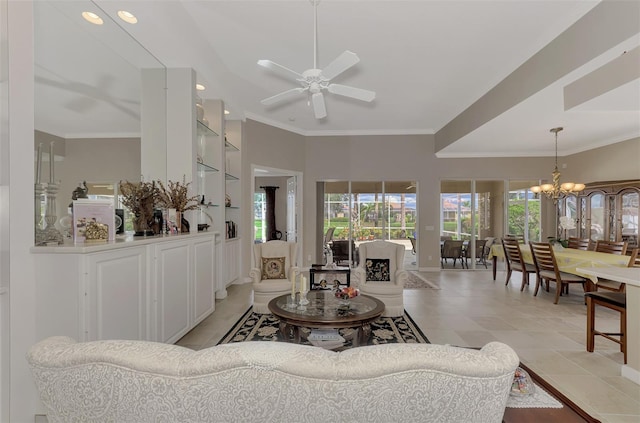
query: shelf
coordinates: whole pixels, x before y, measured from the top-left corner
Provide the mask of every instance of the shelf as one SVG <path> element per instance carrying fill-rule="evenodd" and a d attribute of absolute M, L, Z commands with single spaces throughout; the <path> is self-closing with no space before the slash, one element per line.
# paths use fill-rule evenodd
<path fill-rule="evenodd" d="M 206 125 L 200 121 L 198 119 L 197 124 L 197 135 L 214 136 L 218 136 L 218 134 Z"/>
<path fill-rule="evenodd" d="M 199 204 L 199 208 L 201 209 L 205 209 L 211 207 L 219 207 L 219 204 L 214 204 L 210 203 L 208 204 Z"/>
<path fill-rule="evenodd" d="M 236 206 L 226 206 L 225 209 L 229 209 L 236 210 L 240 209 L 240 207 Z"/>
<path fill-rule="evenodd" d="M 198 170 L 199 170 L 207 172 L 219 172 L 219 170 L 209 165 L 203 163 L 197 162 Z"/>
<path fill-rule="evenodd" d="M 238 181 L 239 179 L 239 178 L 230 174 L 226 173 L 225 174 L 225 179 L 228 181 Z"/>
<path fill-rule="evenodd" d="M 227 151 L 232 152 L 239 151 L 239 148 L 227 141 L 226 136 L 225 138 L 225 147 Z"/>

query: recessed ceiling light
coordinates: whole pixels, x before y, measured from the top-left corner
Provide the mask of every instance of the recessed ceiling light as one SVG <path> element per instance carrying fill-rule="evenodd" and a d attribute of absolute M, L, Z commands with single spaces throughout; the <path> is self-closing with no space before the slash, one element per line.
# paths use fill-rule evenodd
<path fill-rule="evenodd" d="M 96 14 L 92 12 L 90 12 L 84 11 L 86 12 L 82 12 L 82 17 L 89 22 L 96 25 L 102 25 L 103 21 L 101 17 Z"/>
<path fill-rule="evenodd" d="M 199 91 L 203 91 L 207 88 L 204 85 L 200 84 L 196 84 L 196 89 Z"/>
<path fill-rule="evenodd" d="M 225 115 L 229 115 L 231 113 L 229 111 L 225 109 L 224 112 Z"/>
<path fill-rule="evenodd" d="M 136 17 L 131 13 L 127 11 L 121 10 L 117 12 L 117 15 L 124 21 L 131 24 L 136 24 L 138 21 Z"/>

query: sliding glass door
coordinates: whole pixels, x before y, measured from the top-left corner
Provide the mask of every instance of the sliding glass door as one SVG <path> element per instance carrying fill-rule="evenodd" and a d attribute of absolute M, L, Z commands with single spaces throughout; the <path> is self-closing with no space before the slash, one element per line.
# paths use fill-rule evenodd
<path fill-rule="evenodd" d="M 384 240 L 401 243 L 406 246 L 408 250 L 412 251 L 410 237 L 414 236 L 417 212 L 416 207 L 416 183 L 412 181 L 338 181 L 324 183 L 323 226 L 323 231 L 326 235 L 329 228 L 333 228 L 331 247 L 340 253 L 338 246 L 346 245 L 348 251 L 348 261 L 352 266 L 357 264 L 357 247 L 360 243 L 375 240 Z M 339 260 L 344 265 L 347 260 Z M 340 254 L 341 259 L 346 254 Z"/>
<path fill-rule="evenodd" d="M 464 241 L 462 253 L 466 269 L 483 269 L 491 264 L 487 261 L 488 250 L 495 239 L 499 239 L 503 235 L 504 219 L 505 213 L 503 207 L 504 202 L 505 182 L 501 180 L 442 180 L 441 184 L 440 205 L 440 222 L 441 248 L 447 239 Z M 463 267 L 448 260 L 442 260 L 443 268 Z M 486 241 L 477 243 L 476 240 Z"/>
<path fill-rule="evenodd" d="M 507 216 L 508 222 L 507 229 L 507 233 L 513 235 L 524 236 L 525 242 L 539 242 L 541 235 L 541 202 L 539 197 L 529 189 L 531 186 L 538 185 L 539 181 L 509 181 L 509 186 L 507 208 Z"/>

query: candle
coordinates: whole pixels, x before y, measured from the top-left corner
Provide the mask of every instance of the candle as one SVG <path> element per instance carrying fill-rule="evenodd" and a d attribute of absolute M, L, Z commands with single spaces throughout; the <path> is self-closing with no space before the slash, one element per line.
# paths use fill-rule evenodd
<path fill-rule="evenodd" d="M 42 143 L 39 143 L 37 150 L 37 156 L 36 177 L 36 184 L 40 184 L 41 182 L 41 176 L 42 156 Z"/>
<path fill-rule="evenodd" d="M 54 141 L 51 141 L 50 145 L 49 156 L 50 177 L 50 183 L 54 184 Z"/>
<path fill-rule="evenodd" d="M 291 292 L 291 297 L 295 297 L 295 288 L 296 276 L 294 271 L 291 276 L 292 285 Z"/>
<path fill-rule="evenodd" d="M 301 289 L 302 292 L 307 292 L 307 280 L 305 276 L 302 276 Z"/>

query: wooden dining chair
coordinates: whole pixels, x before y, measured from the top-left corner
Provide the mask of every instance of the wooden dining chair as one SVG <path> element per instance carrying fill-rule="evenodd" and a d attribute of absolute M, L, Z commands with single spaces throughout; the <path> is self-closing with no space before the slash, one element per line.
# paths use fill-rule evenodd
<path fill-rule="evenodd" d="M 588 250 L 590 245 L 590 239 L 588 238 L 583 239 L 574 237 L 570 237 L 569 239 L 568 237 L 568 244 L 567 248 L 570 248 L 582 250 Z"/>
<path fill-rule="evenodd" d="M 621 282 L 613 281 L 606 279 L 599 279 L 597 284 L 595 286 L 595 291 L 601 290 L 601 289 L 610 291 L 619 292 L 626 292 L 626 284 Z M 632 250 L 630 258 L 628 263 L 628 267 L 640 267 L 640 248 L 636 248 Z"/>
<path fill-rule="evenodd" d="M 511 234 L 507 234 L 503 237 L 509 239 L 515 239 L 521 244 L 525 243 L 524 242 L 524 235 Z"/>
<path fill-rule="evenodd" d="M 626 306 L 626 293 L 622 292 L 599 292 L 594 291 L 585 293 L 587 308 L 587 352 L 593 352 L 595 345 L 595 336 L 601 336 L 619 344 L 620 350 L 623 354 L 624 364 L 627 364 Z M 595 329 L 595 306 L 600 306 L 605 307 L 620 313 L 620 332 L 603 332 Z"/>
<path fill-rule="evenodd" d="M 507 267 L 507 275 L 505 283 L 505 287 L 509 283 L 513 270 L 518 271 L 522 273 L 522 282 L 520 290 L 523 291 L 525 286 L 529 284 L 529 275 L 537 272 L 533 264 L 525 263 L 523 259 L 519 241 L 515 238 L 503 238 L 502 243 L 505 255 L 505 259 Z"/>
<path fill-rule="evenodd" d="M 556 284 L 556 291 L 554 304 L 558 304 L 559 298 L 563 291 L 568 293 L 569 284 L 574 283 L 580 283 L 585 291 L 587 280 L 580 276 L 565 272 L 560 271 L 558 267 L 552 246 L 548 243 L 529 242 L 537 275 L 535 291 L 533 296 L 536 296 L 542 281 L 546 282 L 548 291 L 549 281 L 554 281 Z"/>
<path fill-rule="evenodd" d="M 616 242 L 612 241 L 598 240 L 596 241 L 595 250 L 597 252 L 609 253 L 614 254 L 625 255 L 626 253 L 628 243 L 625 241 Z"/>

